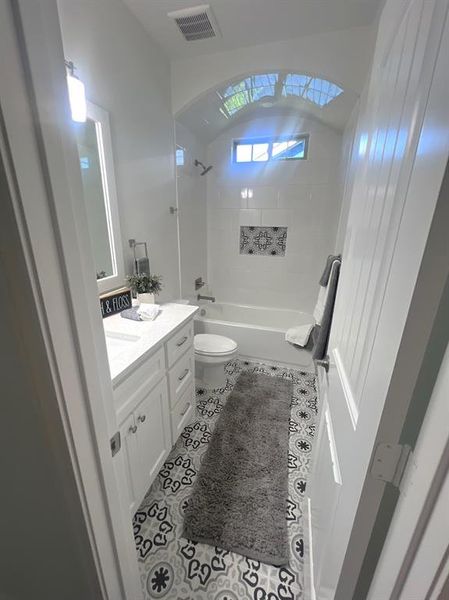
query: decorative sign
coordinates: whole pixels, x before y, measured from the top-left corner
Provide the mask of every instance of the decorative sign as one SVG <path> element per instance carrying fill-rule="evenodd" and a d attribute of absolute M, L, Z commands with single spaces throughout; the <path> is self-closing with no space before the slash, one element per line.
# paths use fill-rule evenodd
<path fill-rule="evenodd" d="M 101 296 L 100 297 L 100 305 L 103 318 L 116 314 L 124 310 L 132 307 L 132 300 L 131 291 L 127 288 L 122 288 Z"/>

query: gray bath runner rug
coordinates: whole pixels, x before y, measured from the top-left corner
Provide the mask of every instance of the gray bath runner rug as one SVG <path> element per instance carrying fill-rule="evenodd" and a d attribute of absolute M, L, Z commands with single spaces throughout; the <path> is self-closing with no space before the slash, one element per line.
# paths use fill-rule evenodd
<path fill-rule="evenodd" d="M 252 559 L 278 566 L 286 564 L 289 559 L 286 513 L 286 500 L 288 496 L 288 450 L 290 405 L 293 392 L 292 382 L 261 374 L 244 372 L 239 377 L 220 415 L 204 458 L 186 510 L 184 524 L 184 537 L 194 541 L 206 543 L 247 556 Z"/>

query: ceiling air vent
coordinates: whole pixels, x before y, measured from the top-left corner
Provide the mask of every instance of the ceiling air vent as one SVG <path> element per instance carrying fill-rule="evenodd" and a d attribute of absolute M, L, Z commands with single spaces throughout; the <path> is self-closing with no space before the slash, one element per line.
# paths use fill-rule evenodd
<path fill-rule="evenodd" d="M 215 37 L 220 34 L 209 5 L 200 5 L 195 7 L 174 11 L 168 13 L 168 17 L 174 19 L 184 37 L 188 41 L 193 41 Z"/>

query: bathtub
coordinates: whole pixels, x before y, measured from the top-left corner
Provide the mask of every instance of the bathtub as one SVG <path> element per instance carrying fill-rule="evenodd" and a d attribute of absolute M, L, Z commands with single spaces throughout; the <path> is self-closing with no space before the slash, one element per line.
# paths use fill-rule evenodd
<path fill-rule="evenodd" d="M 249 359 L 266 360 L 291 365 L 310 368 L 312 364 L 310 352 L 294 346 L 285 341 L 285 333 L 288 328 L 295 326 L 312 322 L 313 318 L 306 313 L 294 310 L 269 308 L 228 303 L 206 303 L 200 305 L 200 310 L 195 320 L 195 333 L 209 333 L 227 336 L 235 340 L 239 347 L 239 355 Z"/>

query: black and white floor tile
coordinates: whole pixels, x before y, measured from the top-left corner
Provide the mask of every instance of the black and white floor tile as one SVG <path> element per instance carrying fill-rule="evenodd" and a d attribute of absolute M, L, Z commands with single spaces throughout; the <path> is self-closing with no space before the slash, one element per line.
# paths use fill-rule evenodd
<path fill-rule="evenodd" d="M 227 382 L 225 388 L 214 390 L 197 388 L 197 415 L 195 420 L 184 430 L 135 516 L 133 523 L 142 584 L 146 599 L 163 598 L 170 600 L 297 600 L 303 599 L 303 565 L 304 543 L 302 529 L 302 505 L 314 436 L 317 406 L 315 373 L 237 360 L 226 364 Z M 261 563 L 219 548 L 190 541 L 182 537 L 184 510 L 196 476 L 217 419 L 238 376 L 244 369 L 292 380 L 294 388 L 291 407 L 289 461 L 289 497 L 285 500 L 291 551 L 290 564 L 281 568 Z"/>

